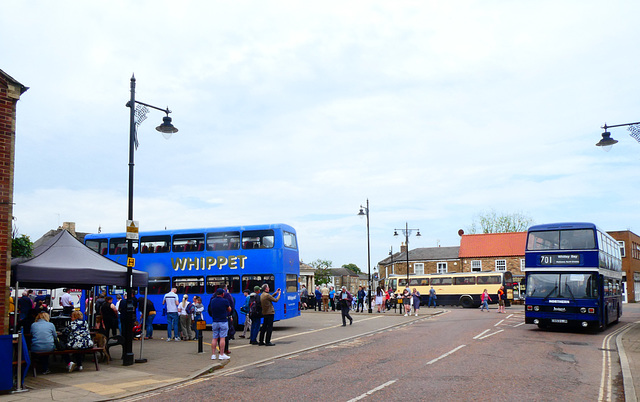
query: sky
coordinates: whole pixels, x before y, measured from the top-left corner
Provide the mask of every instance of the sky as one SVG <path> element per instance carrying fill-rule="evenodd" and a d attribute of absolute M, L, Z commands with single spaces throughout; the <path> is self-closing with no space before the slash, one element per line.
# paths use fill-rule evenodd
<path fill-rule="evenodd" d="M 78 232 L 124 232 L 127 212 L 130 79 L 136 74 L 136 100 L 172 110 L 173 124 L 180 130 L 167 141 L 155 129 L 165 114 L 152 109 L 138 131 L 140 145 L 135 154 L 134 215 L 142 231 L 150 230 L 278 223 L 291 224 L 297 231 L 302 261 L 330 260 L 335 268 L 351 262 L 367 272 L 367 224 L 357 214 L 369 199 L 371 267 L 398 249 L 405 236 L 393 237 L 394 229 L 419 229 L 422 237 L 410 236 L 410 248 L 460 245 L 459 228 L 467 231 L 481 212 L 524 213 L 536 223 L 589 221 L 607 230 L 640 230 L 638 209 L 640 146 L 623 127 L 609 130 L 619 142 L 607 154 L 595 145 L 601 137 L 601 126 L 640 121 L 639 2 L 633 1 L 292 1 L 7 1 L 0 12 L 0 68 L 28 88 L 17 105 L 14 204 L 15 227 L 34 241 L 64 222 L 75 222 Z"/>

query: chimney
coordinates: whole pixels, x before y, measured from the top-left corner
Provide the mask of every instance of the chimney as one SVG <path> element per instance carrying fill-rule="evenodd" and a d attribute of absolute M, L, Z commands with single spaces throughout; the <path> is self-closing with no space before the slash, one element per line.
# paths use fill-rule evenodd
<path fill-rule="evenodd" d="M 400 250 L 401 254 L 402 253 L 407 251 L 407 247 L 405 243 L 401 243 Z"/>
<path fill-rule="evenodd" d="M 65 229 L 70 232 L 69 233 L 75 237 L 77 237 L 76 232 L 76 226 L 75 222 L 63 222 L 62 229 Z"/>

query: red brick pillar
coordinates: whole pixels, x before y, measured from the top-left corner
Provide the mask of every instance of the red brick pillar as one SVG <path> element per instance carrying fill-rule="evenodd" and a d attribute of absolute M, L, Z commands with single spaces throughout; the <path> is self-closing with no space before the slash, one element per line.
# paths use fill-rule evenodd
<path fill-rule="evenodd" d="M 14 170 L 16 117 L 16 104 L 20 97 L 28 88 L 24 86 L 5 73 L 0 69 L 0 318 L 0 334 L 9 334 L 8 312 L 9 308 L 9 291 L 10 277 L 12 217 Z"/>

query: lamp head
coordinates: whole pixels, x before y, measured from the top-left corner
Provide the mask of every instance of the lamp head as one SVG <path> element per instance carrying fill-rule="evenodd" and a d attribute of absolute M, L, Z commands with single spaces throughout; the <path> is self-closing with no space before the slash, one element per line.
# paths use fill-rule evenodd
<path fill-rule="evenodd" d="M 421 235 L 419 229 L 416 234 L 416 237 L 420 237 Z"/>
<path fill-rule="evenodd" d="M 359 210 L 358 216 L 362 216 L 360 217 L 366 216 L 366 212 L 365 214 L 364 209 L 361 205 L 360 210 L 360 212 Z"/>
<path fill-rule="evenodd" d="M 157 127 L 156 128 L 157 131 L 161 132 L 166 139 L 170 138 L 172 134 L 178 132 L 178 129 L 173 126 L 171 122 L 172 121 L 171 117 L 167 116 L 163 117 L 163 123 Z"/>
<path fill-rule="evenodd" d="M 610 151 L 611 147 L 618 142 L 618 141 L 612 138 L 610 132 L 606 131 L 606 127 L 604 132 L 602 134 L 602 139 L 595 145 L 602 147 L 602 149 L 606 152 Z"/>
<path fill-rule="evenodd" d="M 398 235 L 398 234 L 397 230 L 394 230 L 394 232 L 393 236 L 397 237 Z"/>

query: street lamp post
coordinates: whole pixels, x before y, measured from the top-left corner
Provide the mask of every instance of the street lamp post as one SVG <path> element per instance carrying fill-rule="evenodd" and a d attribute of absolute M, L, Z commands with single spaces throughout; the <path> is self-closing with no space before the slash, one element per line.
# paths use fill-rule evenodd
<path fill-rule="evenodd" d="M 168 108 L 164 109 L 135 100 L 135 90 L 136 80 L 133 74 L 130 83 L 130 100 L 126 105 L 130 110 L 129 155 L 128 202 L 128 221 L 133 221 L 133 188 L 134 166 L 134 155 L 138 145 L 136 133 L 137 126 L 141 124 L 145 119 L 148 111 L 147 107 L 162 111 L 166 113 L 162 124 L 155 128 L 167 139 L 174 133 L 178 131 L 171 123 L 171 119 L 168 114 L 172 112 Z M 137 233 L 131 236 L 127 233 L 127 276 L 126 291 L 127 295 L 126 304 L 126 314 L 120 314 L 124 318 L 122 327 L 124 335 L 123 356 L 123 365 L 127 366 L 134 364 L 134 355 L 132 350 L 133 344 L 133 324 L 135 320 L 135 313 L 133 289 L 133 240 L 137 237 Z M 146 362 L 143 358 L 140 362 Z"/>
<path fill-rule="evenodd" d="M 610 150 L 612 146 L 618 142 L 616 139 L 611 138 L 611 133 L 607 131 L 608 128 L 621 127 L 628 126 L 628 131 L 630 131 L 630 135 L 640 143 L 640 122 L 636 122 L 634 123 L 628 123 L 613 125 L 608 125 L 605 123 L 601 128 L 605 130 L 602 134 L 602 139 L 595 145 L 601 147 L 606 153 Z"/>
<path fill-rule="evenodd" d="M 394 236 L 399 236 L 398 231 L 401 231 L 405 236 L 406 258 L 407 280 L 407 287 L 409 284 L 409 237 L 412 233 L 415 230 L 416 232 L 416 237 L 420 237 L 421 236 L 420 231 L 419 229 L 411 229 L 408 228 L 408 223 L 406 223 L 405 228 L 406 229 L 394 229 Z"/>
<path fill-rule="evenodd" d="M 370 240 L 369 217 L 369 201 L 367 198 L 366 203 L 366 207 L 360 206 L 360 210 L 358 214 L 360 216 L 366 216 L 367 230 L 367 248 L 368 254 L 367 258 L 368 268 L 368 290 L 367 294 L 368 302 L 368 313 L 372 314 L 373 311 L 371 303 L 372 284 L 370 266 L 371 268 L 370 257 Z"/>

